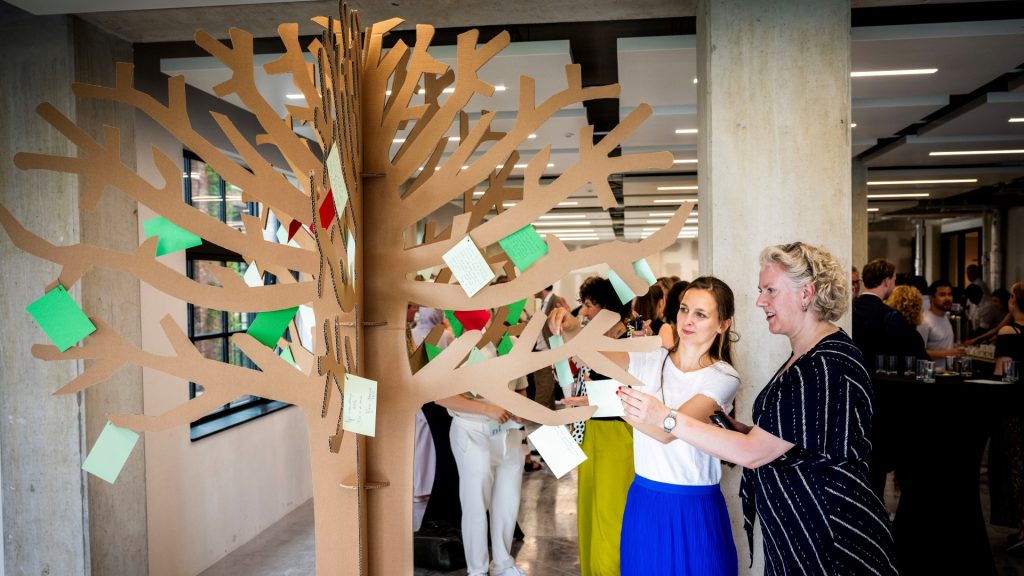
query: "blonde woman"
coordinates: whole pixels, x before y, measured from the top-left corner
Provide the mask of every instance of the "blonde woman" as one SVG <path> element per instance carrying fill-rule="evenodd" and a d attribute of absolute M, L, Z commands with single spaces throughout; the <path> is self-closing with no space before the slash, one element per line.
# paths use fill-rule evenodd
<path fill-rule="evenodd" d="M 921 324 L 923 317 L 923 296 L 914 286 L 903 285 L 895 287 L 886 300 L 885 304 L 896 310 L 907 323 L 898 323 L 899 334 L 895 335 L 894 342 L 899 342 L 901 350 L 907 355 L 913 355 L 920 359 L 929 359 L 924 341 L 916 327 Z"/>

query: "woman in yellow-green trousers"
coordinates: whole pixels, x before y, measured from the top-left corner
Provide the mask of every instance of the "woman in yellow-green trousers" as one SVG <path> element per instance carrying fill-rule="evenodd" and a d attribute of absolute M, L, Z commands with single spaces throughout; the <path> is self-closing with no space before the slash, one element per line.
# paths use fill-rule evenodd
<path fill-rule="evenodd" d="M 620 533 L 627 494 L 634 477 L 632 427 L 620 418 L 592 418 L 586 422 L 573 424 L 572 434 L 588 458 L 577 468 L 578 486 L 578 536 L 581 576 L 619 576 Z M 621 321 L 607 331 L 606 336 L 617 338 L 630 337 L 631 329 L 627 322 L 631 314 L 628 304 L 621 303 L 609 280 L 598 277 L 589 277 L 580 287 L 580 319 L 591 320 L 603 308 L 620 314 Z M 582 365 L 577 375 L 574 395 L 564 400 L 567 405 L 587 405 L 586 385 L 590 381 L 608 378 Z"/>

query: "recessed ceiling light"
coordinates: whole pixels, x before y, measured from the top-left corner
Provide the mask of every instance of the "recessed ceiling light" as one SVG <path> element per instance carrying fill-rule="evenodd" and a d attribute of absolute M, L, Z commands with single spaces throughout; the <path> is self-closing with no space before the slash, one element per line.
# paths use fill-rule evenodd
<path fill-rule="evenodd" d="M 1007 154 L 1017 154 L 1024 153 L 1024 149 L 1008 149 L 1006 150 L 986 150 L 964 151 L 934 151 L 929 153 L 930 156 L 948 156 L 971 155 L 984 155 Z"/>
<path fill-rule="evenodd" d="M 1008 121 L 1012 123 L 1024 122 L 1024 117 L 1010 117 Z"/>
<path fill-rule="evenodd" d="M 495 91 L 502 92 L 507 90 L 505 89 L 507 89 L 505 85 L 495 85 L 494 87 Z"/>
<path fill-rule="evenodd" d="M 698 133 L 698 129 L 694 128 L 690 129 L 676 129 L 675 132 L 677 134 L 694 134 Z"/>
<path fill-rule="evenodd" d="M 664 191 L 687 190 L 697 190 L 698 186 L 695 185 L 691 186 L 658 186 L 656 189 L 659 191 Z"/>
<path fill-rule="evenodd" d="M 536 139 L 537 137 L 537 135 L 535 134 L 529 134 L 528 137 L 528 139 Z"/>
<path fill-rule="evenodd" d="M 891 194 L 868 194 L 866 198 L 872 199 L 895 198 L 920 198 L 929 197 L 929 193 L 895 193 Z"/>
<path fill-rule="evenodd" d="M 698 78 L 696 77 L 694 77 L 692 82 L 694 83 L 692 84 L 698 84 Z"/>
<path fill-rule="evenodd" d="M 699 161 L 696 159 L 674 159 L 672 164 L 695 164 Z"/>
<path fill-rule="evenodd" d="M 922 184 L 936 184 L 959 183 L 976 183 L 978 178 L 969 178 L 967 179 L 944 179 L 922 180 L 909 180 L 887 181 L 868 181 L 867 185 L 871 186 L 880 185 L 899 185 Z"/>
<path fill-rule="evenodd" d="M 852 123 L 851 122 L 850 127 L 853 128 L 857 127 L 857 123 Z"/>
<path fill-rule="evenodd" d="M 915 69 L 893 70 L 863 71 L 857 71 L 851 72 L 851 77 L 867 77 L 890 76 L 913 75 L 923 75 L 936 73 L 939 70 L 936 68 L 929 68 L 925 69 Z"/>
<path fill-rule="evenodd" d="M 558 206 L 577 206 L 579 202 L 575 201 L 564 201 L 558 203 Z"/>
<path fill-rule="evenodd" d="M 867 212 L 878 212 L 879 210 L 879 208 L 867 208 Z"/>
<path fill-rule="evenodd" d="M 298 100 L 305 99 L 304 95 L 300 93 L 296 93 L 298 94 L 288 94 L 287 93 L 286 98 L 292 100 Z"/>
<path fill-rule="evenodd" d="M 544 215 L 540 217 L 541 220 L 550 219 L 550 220 L 573 219 L 582 219 L 586 218 L 586 214 L 565 214 L 561 215 Z"/>

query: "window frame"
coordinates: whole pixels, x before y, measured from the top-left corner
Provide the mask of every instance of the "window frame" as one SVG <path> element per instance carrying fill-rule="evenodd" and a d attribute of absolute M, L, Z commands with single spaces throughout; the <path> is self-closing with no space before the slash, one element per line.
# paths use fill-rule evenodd
<path fill-rule="evenodd" d="M 278 401 L 249 395 L 245 401 L 235 404 L 233 400 L 190 424 L 190 440 L 194 442 L 285 408 L 292 405 Z M 189 339 L 193 344 L 202 341 L 218 339 L 222 340 L 222 354 L 225 362 L 230 363 L 231 359 L 230 339 L 233 334 L 246 332 L 243 330 L 230 330 L 229 312 L 220 310 L 221 326 L 219 331 L 196 335 L 196 305 L 187 301 L 187 331 Z M 194 281 L 198 272 L 198 261 L 209 261 L 217 263 L 244 262 L 240 255 L 209 242 L 203 238 L 202 244 L 186 250 L 186 275 Z M 205 162 L 192 151 L 183 150 L 183 202 L 192 207 L 192 173 L 193 162 Z M 227 181 L 219 174 L 218 190 L 220 199 L 220 221 L 227 222 Z M 196 398 L 200 388 L 195 382 L 189 382 L 189 400 Z M 245 205 L 250 214 L 256 213 L 259 203 L 249 202 Z M 269 285 L 277 281 L 272 275 L 266 274 L 265 279 Z M 255 313 L 246 313 L 249 324 L 255 317 Z"/>

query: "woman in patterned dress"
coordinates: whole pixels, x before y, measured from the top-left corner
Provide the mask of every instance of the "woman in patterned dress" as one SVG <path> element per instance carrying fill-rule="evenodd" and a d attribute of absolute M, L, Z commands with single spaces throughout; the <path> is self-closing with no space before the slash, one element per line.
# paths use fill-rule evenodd
<path fill-rule="evenodd" d="M 628 421 L 652 425 L 664 422 L 673 435 L 710 454 L 745 467 L 741 492 L 748 540 L 752 547 L 754 514 L 761 516 L 766 575 L 797 573 L 823 575 L 897 574 L 891 530 L 885 508 L 868 484 L 873 391 L 863 358 L 849 336 L 833 324 L 849 306 L 849 277 L 845 269 L 826 251 L 799 242 L 768 247 L 761 253 L 758 306 L 765 312 L 770 332 L 788 336 L 793 353 L 753 402 L 753 426 L 733 422 L 738 431 L 729 431 L 679 413 L 671 423 L 668 408 L 653 396 L 625 388 L 620 391 Z"/>

